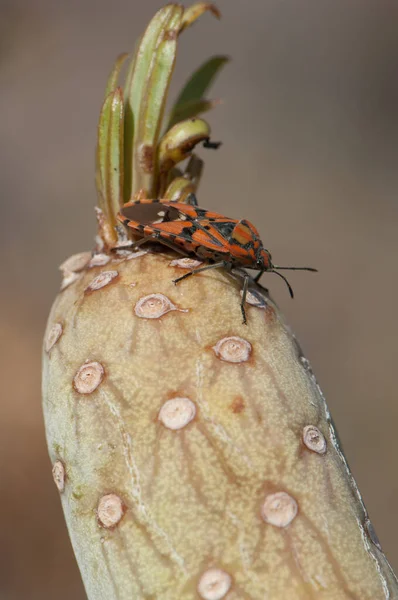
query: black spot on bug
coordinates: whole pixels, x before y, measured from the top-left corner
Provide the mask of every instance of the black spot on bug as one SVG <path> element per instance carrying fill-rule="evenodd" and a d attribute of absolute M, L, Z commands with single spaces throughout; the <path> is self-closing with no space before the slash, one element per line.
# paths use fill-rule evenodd
<path fill-rule="evenodd" d="M 196 212 L 198 218 L 205 218 L 207 215 L 207 210 L 205 209 L 195 208 L 195 212 Z"/>
<path fill-rule="evenodd" d="M 213 223 L 212 227 L 218 231 L 224 238 L 228 239 L 231 235 L 234 229 L 236 224 L 232 222 L 216 222 L 218 223 Z"/>
<path fill-rule="evenodd" d="M 252 240 L 246 243 L 247 244 L 242 244 L 238 242 L 233 240 L 233 238 L 232 237 L 229 241 L 229 243 L 231 247 L 235 247 L 242 248 L 246 250 L 250 250 L 254 248 L 254 244 Z"/>
<path fill-rule="evenodd" d="M 190 237 L 192 237 L 194 234 L 198 229 L 198 228 L 193 222 L 192 224 L 184 228 L 184 234 Z"/>

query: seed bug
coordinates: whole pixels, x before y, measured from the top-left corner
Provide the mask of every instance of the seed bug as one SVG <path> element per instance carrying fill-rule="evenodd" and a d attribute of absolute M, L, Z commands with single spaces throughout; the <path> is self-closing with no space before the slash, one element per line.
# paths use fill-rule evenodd
<path fill-rule="evenodd" d="M 132 245 L 137 247 L 147 242 L 156 241 L 188 257 L 196 257 L 207 262 L 205 266 L 197 268 L 173 280 L 176 284 L 193 275 L 215 268 L 224 268 L 230 271 L 234 266 L 257 270 L 258 274 L 253 278 L 257 284 L 264 272 L 275 273 L 286 282 L 291 298 L 295 297 L 293 291 L 285 276 L 278 270 L 303 270 L 316 272 L 318 270 L 310 267 L 283 267 L 273 264 L 270 252 L 264 248 L 258 231 L 253 224 L 244 219 L 238 221 L 199 207 L 194 194 L 190 194 L 187 203 L 180 203 L 162 199 L 153 200 L 145 199 L 130 202 L 124 205 L 117 218 L 137 235 L 143 236 Z M 247 324 L 245 304 L 250 276 L 245 273 L 242 292 L 241 307 L 243 323 Z"/>

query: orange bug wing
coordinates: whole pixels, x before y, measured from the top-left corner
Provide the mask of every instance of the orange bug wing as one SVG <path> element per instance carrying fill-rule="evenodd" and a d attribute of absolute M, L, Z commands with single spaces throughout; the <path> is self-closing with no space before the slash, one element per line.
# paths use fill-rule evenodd
<path fill-rule="evenodd" d="M 261 244 L 258 231 L 249 221 L 241 220 L 235 226 L 228 239 L 228 242 L 231 256 L 241 263 L 242 265 L 249 266 L 253 265 L 256 259 L 256 253 Z"/>
<path fill-rule="evenodd" d="M 214 251 L 218 254 L 228 254 L 228 250 L 225 249 L 225 240 L 217 231 L 212 229 L 210 230 L 203 229 L 199 227 L 193 232 L 191 237 L 194 242 L 196 246 L 201 246 Z M 197 221 L 194 225 L 198 225 Z"/>

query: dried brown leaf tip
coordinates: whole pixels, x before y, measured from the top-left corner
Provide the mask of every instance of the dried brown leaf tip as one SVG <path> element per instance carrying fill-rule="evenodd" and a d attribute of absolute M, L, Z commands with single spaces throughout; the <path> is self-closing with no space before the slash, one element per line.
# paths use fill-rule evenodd
<path fill-rule="evenodd" d="M 265 522 L 280 528 L 286 527 L 293 521 L 297 514 L 298 510 L 298 506 L 296 500 L 291 496 L 285 492 L 279 492 L 267 495 L 261 509 L 261 513 L 262 517 Z"/>
<path fill-rule="evenodd" d="M 177 307 L 163 294 L 150 294 L 139 299 L 134 308 L 136 316 L 146 319 L 157 319 L 171 311 L 189 312 L 188 311 Z"/>
<path fill-rule="evenodd" d="M 183 428 L 193 420 L 196 414 L 196 406 L 189 398 L 181 397 L 176 397 L 165 402 L 159 412 L 158 418 L 166 428 L 173 430 L 178 430 Z"/>
<path fill-rule="evenodd" d="M 182 31 L 189 26 L 197 19 L 206 11 L 210 11 L 215 17 L 219 19 L 221 18 L 221 14 L 219 10 L 215 4 L 207 2 L 197 2 L 193 5 L 185 9 L 181 26 L 179 31 Z"/>
<path fill-rule="evenodd" d="M 51 350 L 56 344 L 60 338 L 63 332 L 63 328 L 61 324 L 62 323 L 54 323 L 51 327 L 48 333 L 45 343 L 45 350 L 48 354 Z"/>
<path fill-rule="evenodd" d="M 232 583 L 232 579 L 230 575 L 222 569 L 213 568 L 206 571 L 201 577 L 198 586 L 198 592 L 200 597 L 204 600 L 220 600 L 224 598 L 231 588 Z"/>
<path fill-rule="evenodd" d="M 124 512 L 123 502 L 118 495 L 113 493 L 102 496 L 98 504 L 97 510 L 97 514 L 98 520 L 101 525 L 106 528 L 113 528 L 119 523 L 123 516 Z"/>
<path fill-rule="evenodd" d="M 90 293 L 99 290 L 108 285 L 119 276 L 118 271 L 114 270 L 108 270 L 110 271 L 105 271 L 101 273 L 96 277 L 90 283 L 85 290 L 85 293 Z"/>
<path fill-rule="evenodd" d="M 56 460 L 54 463 L 52 470 L 53 479 L 60 493 L 64 492 L 65 484 L 65 478 L 66 478 L 64 465 L 63 464 L 60 460 Z"/>
<path fill-rule="evenodd" d="M 239 363 L 246 362 L 250 357 L 252 350 L 251 344 L 245 339 L 235 336 L 231 336 L 219 340 L 216 345 L 212 348 L 218 358 L 224 361 L 234 363 Z"/>
<path fill-rule="evenodd" d="M 303 441 L 306 447 L 310 450 L 319 454 L 323 454 L 326 452 L 327 446 L 325 437 L 317 427 L 310 425 L 303 428 Z"/>
<path fill-rule="evenodd" d="M 101 383 L 104 377 L 105 372 L 103 366 L 98 362 L 94 361 L 85 363 L 78 370 L 73 380 L 74 389 L 80 394 L 90 394 L 97 389 L 97 388 Z"/>

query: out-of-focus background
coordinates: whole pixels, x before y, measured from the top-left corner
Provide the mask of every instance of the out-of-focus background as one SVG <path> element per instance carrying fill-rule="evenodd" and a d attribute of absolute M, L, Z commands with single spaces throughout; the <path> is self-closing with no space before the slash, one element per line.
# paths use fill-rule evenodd
<path fill-rule="evenodd" d="M 182 36 L 173 92 L 183 83 L 185 76 L 211 54 L 229 54 L 233 59 L 216 83 L 212 95 L 226 100 L 210 117 L 214 139 L 224 141 L 219 152 L 202 150 L 208 163 L 198 199 L 202 205 L 234 217 L 246 217 L 255 222 L 278 264 L 314 265 L 320 274 L 297 273 L 289 276 L 297 295 L 293 303 L 278 278 L 264 277 L 298 336 L 324 390 L 351 465 L 383 547 L 393 566 L 398 570 L 398 433 L 397 356 L 398 146 L 398 3 L 391 0 L 322 0 L 221 0 L 218 4 L 224 16 L 220 23 L 208 15 Z M 70 546 L 46 451 L 40 401 L 41 339 L 50 305 L 60 285 L 59 264 L 72 253 L 91 248 L 95 231 L 94 150 L 97 120 L 107 74 L 117 53 L 129 49 L 161 3 L 157 0 L 67 0 L 0 0 L 0 171 L 1 193 L 0 246 L 2 261 L 0 289 L 1 416 L 0 425 L 0 595 L 3 600 L 83 600 L 85 595 Z"/>

